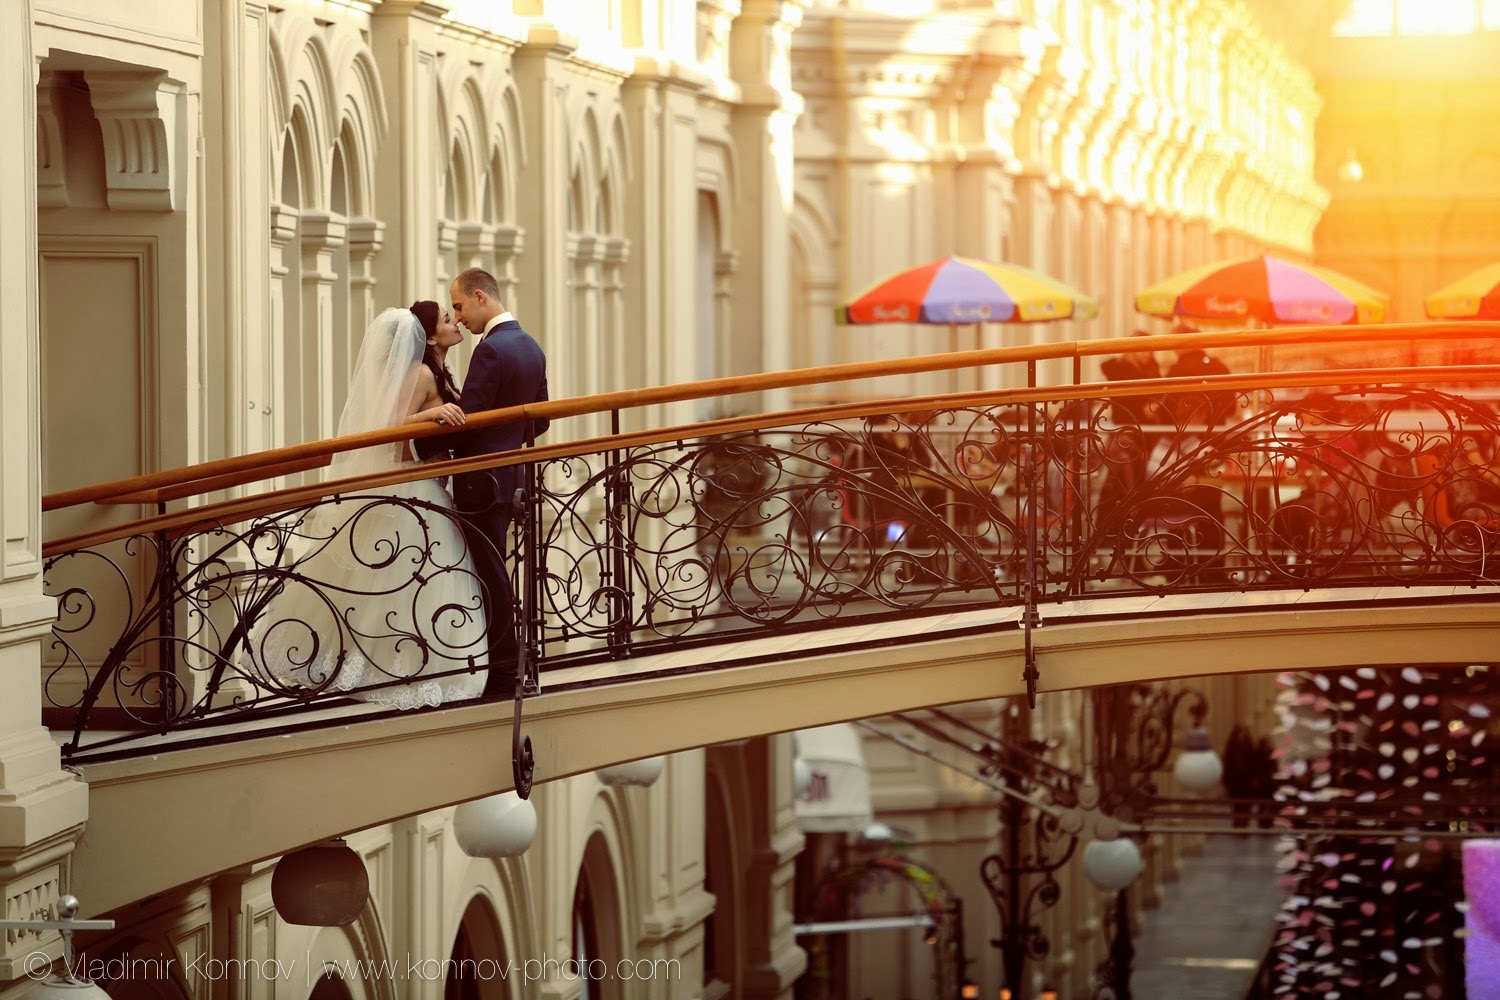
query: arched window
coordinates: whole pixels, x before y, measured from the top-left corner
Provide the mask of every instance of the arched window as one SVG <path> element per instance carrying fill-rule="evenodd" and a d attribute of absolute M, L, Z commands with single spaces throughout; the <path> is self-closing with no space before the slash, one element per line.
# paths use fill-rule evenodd
<path fill-rule="evenodd" d="M 598 986 L 602 979 L 593 974 L 599 968 L 600 953 L 597 916 L 587 874 L 580 873 L 573 904 L 573 937 L 572 946 L 576 969 L 581 986 L 580 1000 L 594 1000 L 601 995 Z"/>
<path fill-rule="evenodd" d="M 509 964 L 502 935 L 493 909 L 483 896 L 475 896 L 466 908 L 453 944 L 444 974 L 443 1000 L 508 1000 L 513 995 L 509 987 Z"/>

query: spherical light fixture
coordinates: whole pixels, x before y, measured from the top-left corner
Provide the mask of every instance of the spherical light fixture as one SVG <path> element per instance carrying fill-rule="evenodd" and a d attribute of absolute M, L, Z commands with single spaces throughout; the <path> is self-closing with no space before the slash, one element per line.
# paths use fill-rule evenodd
<path fill-rule="evenodd" d="M 1223 764 L 1217 753 L 1213 749 L 1211 739 L 1207 729 L 1201 726 L 1195 726 L 1188 733 L 1184 748 L 1174 765 L 1174 776 L 1181 787 L 1190 793 L 1203 794 L 1211 791 L 1217 787 L 1223 774 Z"/>
<path fill-rule="evenodd" d="M 453 830 L 460 849 L 470 857 L 495 859 L 517 857 L 523 854 L 533 842 L 538 823 L 536 810 L 530 800 L 522 798 L 513 790 L 459 804 L 453 815 Z"/>
<path fill-rule="evenodd" d="M 1101 890 L 1112 892 L 1120 891 L 1134 882 L 1143 869 L 1143 862 L 1138 845 L 1127 836 L 1110 840 L 1092 840 L 1084 848 L 1082 859 L 1084 873 L 1091 883 Z"/>
<path fill-rule="evenodd" d="M 271 893 L 274 906 L 281 918 L 289 924 L 312 926 L 346 926 L 355 922 L 369 898 L 368 874 L 362 858 L 340 838 L 285 855 L 278 862 L 272 876 Z"/>
<path fill-rule="evenodd" d="M 1364 178 L 1364 167 L 1354 147 L 1348 147 L 1346 151 L 1344 158 L 1340 163 L 1337 170 L 1337 174 L 1340 181 L 1349 184 L 1359 183 Z"/>
<path fill-rule="evenodd" d="M 666 757 L 662 756 L 655 756 L 596 770 L 596 774 L 600 781 L 607 786 L 614 787 L 630 786 L 649 787 L 660 777 L 663 772 Z"/>

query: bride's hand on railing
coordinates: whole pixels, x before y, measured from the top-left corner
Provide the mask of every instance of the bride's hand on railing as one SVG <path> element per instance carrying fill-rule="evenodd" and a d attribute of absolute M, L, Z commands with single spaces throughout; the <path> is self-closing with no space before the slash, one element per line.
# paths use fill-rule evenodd
<path fill-rule="evenodd" d="M 455 403 L 444 403 L 415 413 L 406 422 L 410 423 L 430 421 L 449 426 L 462 426 L 466 421 L 465 411 Z"/>

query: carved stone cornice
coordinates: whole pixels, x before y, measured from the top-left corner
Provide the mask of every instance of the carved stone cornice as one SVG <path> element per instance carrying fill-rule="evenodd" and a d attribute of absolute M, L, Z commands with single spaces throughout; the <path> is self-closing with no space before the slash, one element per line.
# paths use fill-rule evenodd
<path fill-rule="evenodd" d="M 304 254 L 324 254 L 345 246 L 347 235 L 347 221 L 343 215 L 320 210 L 307 210 L 302 214 L 300 226 L 300 241 Z"/>
<path fill-rule="evenodd" d="M 439 253 L 446 253 L 455 249 L 457 245 L 458 226 L 456 222 L 446 219 L 439 219 L 437 223 L 437 229 L 436 246 Z"/>
<path fill-rule="evenodd" d="M 363 217 L 357 217 L 347 221 L 347 238 L 351 257 L 362 260 L 371 257 L 383 248 L 385 224 L 379 220 Z"/>
<path fill-rule="evenodd" d="M 181 115 L 185 94 L 182 85 L 168 79 L 163 72 L 85 69 L 83 73 L 103 138 L 108 206 L 115 210 L 173 211 L 183 207 L 186 140 Z"/>
<path fill-rule="evenodd" d="M 623 264 L 629 259 L 630 245 L 630 240 L 622 236 L 612 236 L 603 238 L 602 260 L 606 266 L 618 266 Z"/>
<path fill-rule="evenodd" d="M 500 225 L 495 227 L 492 235 L 494 249 L 498 257 L 505 258 L 513 257 L 520 254 L 524 245 L 524 230 L 518 226 L 510 225 Z"/>
<path fill-rule="evenodd" d="M 480 222 L 469 221 L 458 223 L 455 244 L 460 257 L 469 258 L 484 256 L 493 253 L 495 246 L 495 230 L 493 225 Z"/>
<path fill-rule="evenodd" d="M 67 207 L 68 203 L 65 153 L 57 109 L 54 105 L 55 89 L 64 85 L 57 72 L 42 71 L 37 88 L 37 208 Z"/>
<path fill-rule="evenodd" d="M 270 216 L 269 225 L 271 246 L 277 249 L 284 247 L 296 236 L 300 213 L 296 208 L 280 203 L 273 203 L 270 207 Z"/>

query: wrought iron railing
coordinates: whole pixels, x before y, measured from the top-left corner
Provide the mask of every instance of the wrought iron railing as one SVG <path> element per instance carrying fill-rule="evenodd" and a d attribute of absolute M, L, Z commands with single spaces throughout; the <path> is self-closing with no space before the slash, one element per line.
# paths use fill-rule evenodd
<path fill-rule="evenodd" d="M 535 449 L 514 526 L 520 665 L 492 656 L 484 632 L 486 602 L 448 495 L 414 467 L 360 483 L 241 498 L 53 544 L 46 562 L 47 589 L 60 604 L 46 689 L 55 722 L 74 730 L 65 750 L 73 757 L 126 753 L 146 734 L 173 732 L 207 740 L 241 719 L 273 717 L 352 697 L 379 706 L 437 705 L 480 695 L 492 673 L 519 674 L 523 693 L 532 671 L 799 629 L 973 606 L 1036 606 L 1088 596 L 1495 582 L 1500 525 L 1500 415 L 1483 397 L 1500 368 L 1482 365 L 1438 370 L 1353 370 L 999 391 L 745 418 Z M 474 467 L 473 460 L 432 468 L 433 473 Z M 547 405 L 584 413 L 587 400 Z"/>

